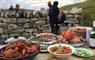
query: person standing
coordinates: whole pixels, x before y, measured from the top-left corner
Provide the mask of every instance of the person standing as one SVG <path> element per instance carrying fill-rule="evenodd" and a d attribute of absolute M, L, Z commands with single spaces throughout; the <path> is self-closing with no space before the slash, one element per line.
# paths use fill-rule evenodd
<path fill-rule="evenodd" d="M 50 10 L 52 7 L 52 5 L 50 1 L 48 3 L 49 10 L 48 8 L 48 14 L 50 20 L 51 18 L 51 16 L 50 13 L 51 15 Z"/>
<path fill-rule="evenodd" d="M 58 26 L 58 20 L 59 10 L 58 5 L 58 1 L 54 1 L 53 6 L 52 4 L 49 8 L 49 14 L 48 12 L 50 20 L 51 33 L 58 34 L 59 27 Z"/>
<path fill-rule="evenodd" d="M 50 10 L 52 6 L 51 1 L 49 1 L 48 4 L 48 9 L 47 9 L 49 20 L 51 19 L 50 12 Z M 46 21 L 49 23 L 50 23 L 50 21 Z"/>
<path fill-rule="evenodd" d="M 48 3 L 49 10 L 50 8 L 51 6 L 52 8 L 52 5 L 50 1 Z"/>
<path fill-rule="evenodd" d="M 14 9 L 13 5 L 10 5 L 9 11 L 11 10 L 15 10 Z"/>
<path fill-rule="evenodd" d="M 60 19 L 64 27 L 65 24 L 65 26 L 69 24 L 63 22 L 66 21 L 66 15 L 62 10 L 60 14 L 61 15 Z"/>

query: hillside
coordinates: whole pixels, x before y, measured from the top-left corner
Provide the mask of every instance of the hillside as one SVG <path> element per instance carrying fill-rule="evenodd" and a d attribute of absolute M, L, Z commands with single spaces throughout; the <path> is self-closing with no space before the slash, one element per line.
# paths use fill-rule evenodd
<path fill-rule="evenodd" d="M 69 10 L 73 7 L 76 7 L 81 8 L 79 7 L 83 8 L 84 11 L 86 15 L 86 19 L 84 25 L 87 26 L 92 26 L 93 25 L 92 22 L 95 18 L 95 0 L 88 0 L 88 1 L 81 3 L 70 5 L 62 7 L 61 10 Z"/>

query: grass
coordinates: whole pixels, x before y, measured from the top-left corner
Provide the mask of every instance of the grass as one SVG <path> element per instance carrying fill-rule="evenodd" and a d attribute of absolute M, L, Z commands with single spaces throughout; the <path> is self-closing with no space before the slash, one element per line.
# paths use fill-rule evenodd
<path fill-rule="evenodd" d="M 83 8 L 83 10 L 86 15 L 86 20 L 84 22 L 84 26 L 91 26 L 92 28 L 93 24 L 93 20 L 95 19 L 95 0 L 86 0 L 88 1 L 76 4 L 65 6 L 59 9 L 62 10 L 71 10 L 72 7 L 76 7 L 81 8 L 79 7 Z"/>

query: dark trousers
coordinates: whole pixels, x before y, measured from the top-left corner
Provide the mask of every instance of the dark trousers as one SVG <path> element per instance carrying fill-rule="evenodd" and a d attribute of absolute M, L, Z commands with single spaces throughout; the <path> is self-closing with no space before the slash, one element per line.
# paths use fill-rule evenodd
<path fill-rule="evenodd" d="M 58 24 L 56 24 L 50 23 L 51 31 L 51 33 L 58 34 L 59 32 L 59 28 Z"/>

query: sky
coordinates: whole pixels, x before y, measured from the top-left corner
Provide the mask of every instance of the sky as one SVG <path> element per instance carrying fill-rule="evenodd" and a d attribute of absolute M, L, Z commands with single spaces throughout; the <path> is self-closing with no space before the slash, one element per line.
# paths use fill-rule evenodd
<path fill-rule="evenodd" d="M 85 1 L 83 0 L 0 0 L 0 9 L 8 9 L 10 5 L 13 5 L 15 7 L 16 4 L 20 4 L 21 8 L 28 9 L 39 10 L 40 8 L 44 8 L 48 9 L 47 2 L 50 1 L 53 3 L 54 1 L 58 1 L 59 3 L 59 7 L 61 7 L 67 5 L 73 4 Z"/>

